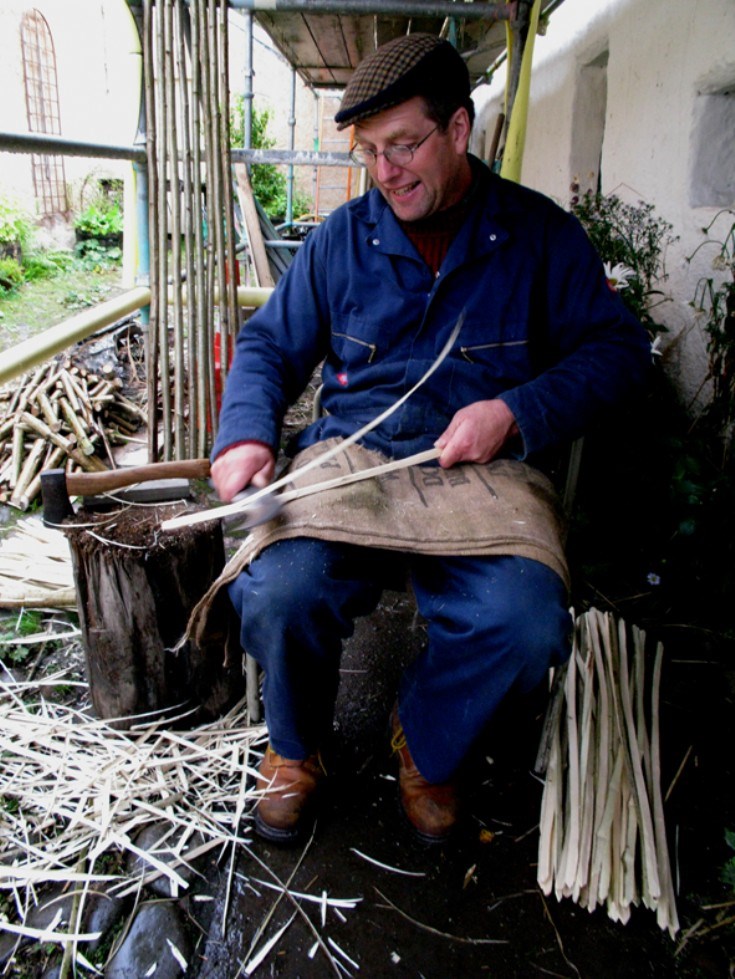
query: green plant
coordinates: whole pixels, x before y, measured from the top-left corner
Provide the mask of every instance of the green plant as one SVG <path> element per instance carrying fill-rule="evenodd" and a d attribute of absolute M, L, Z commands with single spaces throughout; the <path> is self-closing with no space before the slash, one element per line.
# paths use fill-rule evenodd
<path fill-rule="evenodd" d="M 107 239 L 117 237 L 123 233 L 123 215 L 122 210 L 118 202 L 102 198 L 88 205 L 74 220 L 74 228 L 80 238 L 101 239 Z"/>
<path fill-rule="evenodd" d="M 251 168 L 250 178 L 254 196 L 274 223 L 284 221 L 287 209 L 287 177 L 275 164 L 254 164 Z M 252 116 L 251 147 L 257 149 L 267 149 L 275 147 L 275 139 L 268 135 L 267 129 L 271 118 L 271 112 L 267 109 L 260 111 L 254 107 Z M 229 133 L 231 146 L 242 146 L 244 141 L 244 100 L 241 95 L 234 100 L 231 111 Z M 292 203 L 294 214 L 307 213 L 311 207 L 311 200 L 304 195 L 296 193 Z"/>
<path fill-rule="evenodd" d="M 73 310 L 77 310 L 92 307 L 102 301 L 109 290 L 108 287 L 100 285 L 94 285 L 87 291 L 83 291 L 71 290 L 64 296 L 62 301 L 64 306 Z"/>
<path fill-rule="evenodd" d="M 42 622 L 41 613 L 34 611 L 23 611 L 20 615 L 12 618 L 12 628 L 4 628 L 0 635 L 0 642 L 8 648 L 8 658 L 15 663 L 21 663 L 32 653 L 32 645 L 27 642 L 23 643 L 23 638 L 32 637 L 40 631 Z M 2 622 L 4 627 L 8 625 L 11 620 L 6 619 Z"/>
<path fill-rule="evenodd" d="M 678 239 L 671 234 L 673 225 L 654 215 L 654 206 L 641 201 L 636 205 L 627 204 L 614 195 L 606 195 L 588 192 L 572 204 L 571 210 L 582 223 L 601 258 L 612 266 L 620 264 L 631 270 L 626 287 L 620 294 L 623 300 L 652 336 L 664 329 L 652 316 L 652 311 L 664 294 L 656 285 L 665 278 L 664 260 L 666 248 Z"/>
<path fill-rule="evenodd" d="M 77 266 L 85 270 L 94 272 L 108 270 L 119 265 L 122 259 L 122 249 L 116 245 L 105 245 L 102 240 L 95 238 L 90 238 L 78 242 L 74 249 L 77 260 Z"/>
<path fill-rule="evenodd" d="M 735 218 L 735 212 L 728 209 L 719 212 L 702 231 L 706 238 L 687 259 L 689 263 L 703 247 L 714 247 L 716 251 L 712 264 L 713 274 L 699 278 L 691 304 L 707 336 L 708 370 L 703 385 L 710 381 L 712 387 L 711 396 L 699 420 L 700 427 L 704 426 L 706 433 L 721 443 L 723 466 L 729 463 L 735 426 L 735 220 L 722 238 L 711 238 L 710 234 L 715 223 L 725 215 Z"/>
<path fill-rule="evenodd" d="M 68 270 L 74 265 L 74 253 L 67 251 L 36 251 L 25 256 L 22 264 L 25 281 L 35 281 L 39 279 L 51 277 Z"/>
<path fill-rule="evenodd" d="M 730 887 L 735 894 L 735 853 L 729 858 L 724 865 L 721 872 L 721 880 Z M 729 830 L 725 832 L 725 840 L 730 849 L 735 852 L 735 832 Z"/>
<path fill-rule="evenodd" d="M 15 258 L 10 257 L 0 258 L 0 295 L 11 292 L 19 287 L 24 282 L 24 274 L 23 269 L 19 261 Z"/>
<path fill-rule="evenodd" d="M 32 222 L 26 213 L 19 207 L 0 199 L 0 245 L 17 245 L 20 252 L 26 246 L 32 236 L 33 228 Z"/>

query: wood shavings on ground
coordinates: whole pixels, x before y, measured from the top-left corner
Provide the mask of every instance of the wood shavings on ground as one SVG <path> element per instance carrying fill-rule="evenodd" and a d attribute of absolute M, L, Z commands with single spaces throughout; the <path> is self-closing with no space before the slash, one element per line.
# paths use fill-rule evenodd
<path fill-rule="evenodd" d="M 76 603 L 71 557 L 68 543 L 62 531 L 44 526 L 40 518 L 34 516 L 18 522 L 13 530 L 0 544 L 0 607 L 16 608 L 21 606 L 43 608 L 75 607 Z"/>
<path fill-rule="evenodd" d="M 572 656 L 560 675 L 547 726 L 550 738 L 540 825 L 538 882 L 544 894 L 571 898 L 590 911 L 605 905 L 611 919 L 627 923 L 633 907 L 641 904 L 656 912 L 658 925 L 674 938 L 679 928 L 666 833 L 660 777 L 659 691 L 663 649 L 659 643 L 652 658 L 647 655 L 645 633 L 610 614 L 593 609 L 576 618 Z"/>
<path fill-rule="evenodd" d="M 135 893 L 154 878 L 166 877 L 173 897 L 185 890 L 196 873 L 195 860 L 211 849 L 246 842 L 239 824 L 244 802 L 258 797 L 250 785 L 265 738 L 265 727 L 248 725 L 244 701 L 218 720 L 189 730 L 174 729 L 170 718 L 147 717 L 125 732 L 70 707 L 29 696 L 28 684 L 0 683 L 0 788 L 2 831 L 0 835 L 0 889 L 8 893 L 18 914 L 16 924 L 0 920 L 0 929 L 37 938 L 23 923 L 37 901 L 40 886 L 51 881 L 73 884 L 83 895 L 103 885 L 109 894 Z M 141 829 L 152 824 L 161 829 L 153 846 L 143 848 L 136 842 Z M 99 869 L 110 864 L 100 858 L 112 855 L 140 857 L 137 861 L 112 860 L 112 873 Z M 71 935 L 75 941 L 84 941 L 87 935 Z"/>

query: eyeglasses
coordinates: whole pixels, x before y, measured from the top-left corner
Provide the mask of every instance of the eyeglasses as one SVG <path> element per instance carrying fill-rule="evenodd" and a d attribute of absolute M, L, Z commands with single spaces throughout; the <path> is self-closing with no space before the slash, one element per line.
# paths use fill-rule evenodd
<path fill-rule="evenodd" d="M 350 152 L 351 159 L 359 165 L 372 166 L 376 163 L 379 156 L 383 155 L 388 162 L 397 166 L 406 166 L 410 164 L 416 152 L 428 139 L 431 135 L 439 129 L 438 125 L 417 143 L 413 145 L 394 144 L 388 147 L 383 151 L 377 153 L 372 150 L 358 146 L 354 147 Z"/>

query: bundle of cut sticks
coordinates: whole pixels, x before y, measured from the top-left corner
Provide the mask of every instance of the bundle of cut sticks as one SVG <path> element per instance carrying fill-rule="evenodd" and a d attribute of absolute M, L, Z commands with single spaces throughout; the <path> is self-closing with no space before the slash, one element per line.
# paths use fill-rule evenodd
<path fill-rule="evenodd" d="M 68 471 L 100 471 L 114 467 L 111 445 L 123 438 L 132 436 L 147 419 L 146 412 L 122 393 L 123 383 L 112 371 L 108 375 L 91 372 L 71 360 L 61 358 L 42 365 L 23 377 L 15 387 L 0 394 L 0 503 L 6 503 L 25 511 L 40 493 L 40 472 L 47 469 L 64 468 Z"/>
<path fill-rule="evenodd" d="M 649 664 L 647 657 L 645 633 L 611 614 L 592 609 L 576 618 L 572 657 L 556 678 L 536 770 L 545 769 L 546 777 L 542 801 L 537 880 L 544 893 L 571 898 L 590 911 L 605 904 L 610 918 L 627 923 L 633 906 L 640 904 L 656 912 L 657 923 L 674 937 L 679 928 L 666 833 L 660 779 L 659 691 L 663 649 L 659 643 Z"/>

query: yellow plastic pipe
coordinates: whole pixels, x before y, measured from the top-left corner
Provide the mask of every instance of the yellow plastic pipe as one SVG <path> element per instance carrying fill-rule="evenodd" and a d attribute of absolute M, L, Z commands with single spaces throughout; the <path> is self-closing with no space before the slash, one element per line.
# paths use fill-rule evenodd
<path fill-rule="evenodd" d="M 150 289 L 146 287 L 137 287 L 80 313 L 16 345 L 0 354 L 0 385 L 23 373 L 115 321 L 150 303 Z"/>
<path fill-rule="evenodd" d="M 531 12 L 526 42 L 524 48 L 521 63 L 518 86 L 512 109 L 500 175 L 515 182 L 520 182 L 527 125 L 530 91 L 531 72 L 535 38 L 538 28 L 541 0 L 535 0 Z M 510 72 L 510 62 L 507 70 Z"/>
<path fill-rule="evenodd" d="M 145 307 L 150 303 L 151 293 L 149 288 L 140 286 L 121 295 L 82 312 L 7 350 L 0 353 L 0 385 L 7 382 L 115 321 L 138 309 Z M 238 306 L 250 308 L 263 306 L 273 292 L 272 288 L 237 287 Z M 185 290 L 182 295 L 182 302 L 186 302 Z M 172 290 L 169 295 L 170 302 L 173 295 Z"/>

